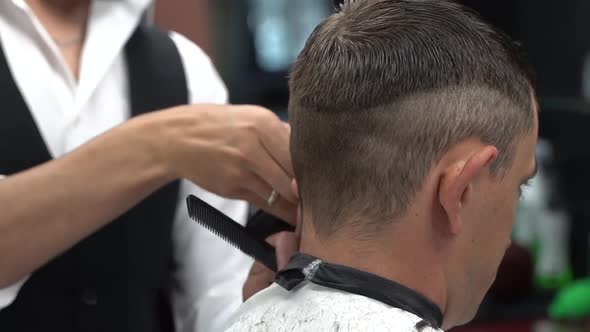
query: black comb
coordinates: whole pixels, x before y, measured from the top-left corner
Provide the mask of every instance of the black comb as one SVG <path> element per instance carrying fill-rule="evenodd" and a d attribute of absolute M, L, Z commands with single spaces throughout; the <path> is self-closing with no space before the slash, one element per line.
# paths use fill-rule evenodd
<path fill-rule="evenodd" d="M 246 225 L 246 229 L 249 234 L 260 240 L 264 240 L 268 237 L 274 234 L 285 231 L 294 232 L 296 228 L 281 219 L 274 216 L 268 213 L 263 210 L 259 210 L 251 216 L 248 220 Z"/>
<path fill-rule="evenodd" d="M 199 198 L 193 195 L 188 195 L 187 200 L 188 213 L 191 218 L 227 242 L 231 244 L 249 256 L 260 262 L 273 271 L 277 272 L 276 258 L 275 249 L 269 244 L 263 240 L 252 234 L 252 232 L 240 224 Z"/>

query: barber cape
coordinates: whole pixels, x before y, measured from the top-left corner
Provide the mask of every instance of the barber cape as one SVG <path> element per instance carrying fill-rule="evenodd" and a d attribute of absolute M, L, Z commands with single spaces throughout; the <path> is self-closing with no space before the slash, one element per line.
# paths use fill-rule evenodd
<path fill-rule="evenodd" d="M 278 274 L 274 284 L 246 301 L 229 322 L 226 331 L 237 332 L 278 331 L 332 331 L 336 332 L 357 331 L 441 332 L 442 314 L 437 306 L 419 293 L 392 281 L 369 273 L 343 266 L 326 263 L 317 258 L 303 254 L 298 254 L 292 259 L 287 267 Z"/>

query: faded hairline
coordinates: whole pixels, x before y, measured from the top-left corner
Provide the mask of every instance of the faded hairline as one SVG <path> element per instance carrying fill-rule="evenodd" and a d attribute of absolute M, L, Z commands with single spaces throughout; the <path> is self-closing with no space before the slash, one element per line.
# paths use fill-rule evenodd
<path fill-rule="evenodd" d="M 448 149 L 465 139 L 476 138 L 499 149 L 499 154 L 490 169 L 493 176 L 501 178 L 513 163 L 518 139 L 535 126 L 530 95 L 534 77 L 520 48 L 506 35 L 483 21 L 464 7 L 451 1 L 435 0 L 359 0 L 346 4 L 341 12 L 326 19 L 312 33 L 291 71 L 289 111 L 292 124 L 292 160 L 307 215 L 312 213 L 319 234 L 329 234 L 347 224 L 356 223 L 366 229 L 375 229 L 405 214 L 431 168 Z"/>
<path fill-rule="evenodd" d="M 289 117 L 294 124 L 292 128 L 292 156 L 296 178 L 299 185 L 302 205 L 306 214 L 311 216 L 319 236 L 331 235 L 343 226 L 363 223 L 368 233 L 377 233 L 388 223 L 404 217 L 417 195 L 423 188 L 424 182 L 431 170 L 452 147 L 469 139 L 477 139 L 498 149 L 498 157 L 490 167 L 490 175 L 500 180 L 512 166 L 515 158 L 517 145 L 521 138 L 533 130 L 534 118 L 532 98 L 527 110 L 518 106 L 499 91 L 483 86 L 456 86 L 415 93 L 402 97 L 393 103 L 362 110 L 351 110 L 338 114 L 330 113 L 326 114 L 298 105 L 296 97 L 290 102 Z M 352 169 L 353 176 L 362 176 L 363 172 L 358 170 L 368 166 L 378 173 L 378 169 L 390 167 L 392 175 L 382 174 L 383 187 L 389 182 L 402 181 L 392 196 L 382 192 L 383 188 L 369 186 L 375 192 L 359 192 L 342 202 L 330 202 L 329 195 L 339 191 L 320 174 L 316 176 L 305 166 L 306 154 L 311 152 L 302 145 L 310 144 L 300 137 L 300 129 L 307 127 L 306 132 L 317 132 L 316 137 L 321 136 L 320 130 L 326 126 L 335 126 L 332 131 L 343 129 L 350 125 L 349 121 L 356 121 L 357 126 L 364 126 L 373 130 L 355 133 L 351 140 L 357 156 L 363 160 L 341 160 L 334 163 L 349 162 L 340 166 L 344 169 Z M 317 192 L 318 186 L 332 191 Z M 503 131 L 495 130 L 503 122 Z M 396 180 L 394 176 L 405 177 Z"/>

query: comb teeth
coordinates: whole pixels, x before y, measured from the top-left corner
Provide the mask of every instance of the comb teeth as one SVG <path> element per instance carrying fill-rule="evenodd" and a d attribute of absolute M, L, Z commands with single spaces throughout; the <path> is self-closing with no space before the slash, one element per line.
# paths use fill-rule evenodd
<path fill-rule="evenodd" d="M 190 194 L 187 198 L 187 204 L 189 216 L 210 231 L 232 245 L 251 257 L 259 261 L 272 270 L 277 271 L 275 251 L 273 247 L 264 241 L 258 240 L 247 231 L 245 227 L 235 221 L 197 197 Z"/>

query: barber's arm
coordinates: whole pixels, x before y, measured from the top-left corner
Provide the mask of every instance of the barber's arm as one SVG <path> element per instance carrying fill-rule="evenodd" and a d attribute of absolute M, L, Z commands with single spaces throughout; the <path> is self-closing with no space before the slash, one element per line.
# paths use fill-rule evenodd
<path fill-rule="evenodd" d="M 284 197 L 272 206 L 272 212 L 287 220 L 294 221 L 294 197 L 290 189 L 291 173 L 288 149 L 289 130 L 271 111 L 251 106 L 191 105 L 182 106 L 137 117 L 113 129 L 63 157 L 6 178 L 0 184 L 0 289 L 9 286 L 120 215 L 160 187 L 177 178 L 186 178 L 206 189 L 222 196 L 250 201 L 262 206 L 273 187 Z"/>
<path fill-rule="evenodd" d="M 173 231 L 174 255 L 176 262 L 174 277 L 175 281 L 172 296 L 177 331 L 217 331 L 242 302 L 242 295 L 241 291 L 252 262 L 250 258 L 189 218 L 184 197 L 189 194 L 195 194 L 235 220 L 244 224 L 247 216 L 247 204 L 242 201 L 224 199 L 185 181 L 181 186 L 181 200 L 177 208 Z M 203 51 L 190 41 L 181 35 L 172 32 L 172 38 L 175 42 L 183 59 L 191 102 L 196 103 L 205 101 L 223 104 L 227 103 L 228 92 L 210 60 Z M 263 194 L 269 196 L 273 189 L 268 186 Z M 288 142 L 283 141 L 284 147 L 288 149 Z"/>
<path fill-rule="evenodd" d="M 0 310 L 2 310 L 13 302 L 22 286 L 27 279 L 26 277 L 5 288 L 0 288 Z M 0 181 L 6 177 L 0 173 Z"/>
<path fill-rule="evenodd" d="M 253 260 L 189 218 L 184 198 L 189 194 L 196 195 L 240 223 L 245 224 L 247 215 L 247 204 L 243 201 L 224 199 L 184 180 L 181 185 L 181 200 L 178 205 L 173 232 L 174 254 L 176 265 L 172 295 L 176 327 L 178 331 L 218 331 L 243 301 L 242 288 L 252 264 Z M 171 38 L 175 41 L 184 63 L 191 102 L 196 103 L 202 102 L 227 103 L 228 95 L 226 88 L 206 54 L 188 39 L 173 32 Z M 257 204 L 262 207 L 266 206 L 266 200 L 272 191 L 272 187 L 267 182 L 265 190 L 260 191 L 262 200 Z M 283 149 L 289 149 L 288 135 L 271 138 Z M 288 204 L 290 213 L 295 213 L 294 205 L 281 198 L 275 204 Z M 291 178 L 290 171 L 284 172 L 279 178 Z M 269 174 L 259 173 L 264 178 Z"/>
<path fill-rule="evenodd" d="M 142 137 L 146 136 L 143 119 L 117 128 L 64 157 L 14 175 L 9 176 L 0 182 L 0 267 L 0 288 L 5 288 L 20 279 L 128 209 L 144 197 L 173 178 L 173 174 L 152 150 L 157 147 Z"/>

